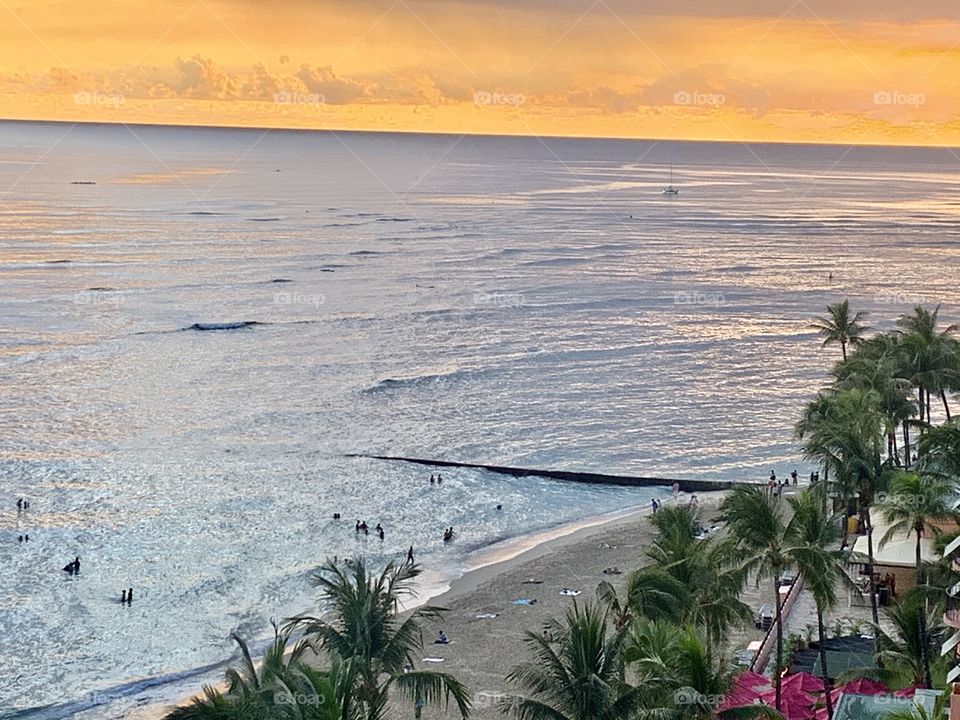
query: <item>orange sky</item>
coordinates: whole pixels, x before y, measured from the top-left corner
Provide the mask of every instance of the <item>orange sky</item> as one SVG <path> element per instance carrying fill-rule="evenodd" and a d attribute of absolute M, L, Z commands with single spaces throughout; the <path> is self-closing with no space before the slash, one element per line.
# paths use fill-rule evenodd
<path fill-rule="evenodd" d="M 960 146 L 960 3 L 956 0 L 795 0 L 470 0 L 258 0 L 73 0 L 0 0 L 0 118 L 127 122 L 661 138 L 876 143 Z"/>

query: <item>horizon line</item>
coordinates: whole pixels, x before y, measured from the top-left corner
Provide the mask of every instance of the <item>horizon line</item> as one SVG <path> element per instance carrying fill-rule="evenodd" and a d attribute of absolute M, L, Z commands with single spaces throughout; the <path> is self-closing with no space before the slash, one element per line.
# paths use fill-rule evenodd
<path fill-rule="evenodd" d="M 893 144 L 878 142 L 864 142 L 860 143 L 802 140 L 720 139 L 692 138 L 663 138 L 631 136 L 553 135 L 548 134 L 484 133 L 445 131 L 430 131 L 359 128 L 311 128 L 253 125 L 192 124 L 136 121 L 129 122 L 98 120 L 34 119 L 0 117 L 0 123 L 80 125 L 189 129 L 196 130 L 232 130 L 313 133 L 355 133 L 393 135 L 414 135 L 492 138 L 516 138 L 533 139 L 649 142 L 739 144 L 758 144 L 792 146 L 817 146 L 863 148 L 915 149 L 920 150 L 960 150 L 960 145 L 939 145 Z"/>

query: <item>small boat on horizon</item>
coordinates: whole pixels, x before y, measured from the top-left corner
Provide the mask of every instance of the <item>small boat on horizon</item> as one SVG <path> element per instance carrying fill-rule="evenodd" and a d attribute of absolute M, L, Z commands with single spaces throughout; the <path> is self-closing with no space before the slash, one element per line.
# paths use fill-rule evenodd
<path fill-rule="evenodd" d="M 670 171 L 670 183 L 667 187 L 662 190 L 662 195 L 667 195 L 674 196 L 679 195 L 680 191 L 679 189 L 673 185 L 673 167 L 671 164 Z"/>

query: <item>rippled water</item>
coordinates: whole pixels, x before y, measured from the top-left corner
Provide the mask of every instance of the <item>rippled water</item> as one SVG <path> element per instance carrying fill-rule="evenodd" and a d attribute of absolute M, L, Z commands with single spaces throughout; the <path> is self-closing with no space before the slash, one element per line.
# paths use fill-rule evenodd
<path fill-rule="evenodd" d="M 429 488 L 426 468 L 343 457 L 359 452 L 663 476 L 754 479 L 800 467 L 791 433 L 800 405 L 817 387 L 836 352 L 820 352 L 807 322 L 828 303 L 847 296 L 884 326 L 915 302 L 942 303 L 945 320 L 958 320 L 958 159 L 946 151 L 694 143 L 653 143 L 46 125 L 0 123 L 0 384 L 0 668 L 0 713 L 65 703 L 48 717 L 75 711 L 93 694 L 136 689 L 121 710 L 152 695 L 144 686 L 221 660 L 231 653 L 230 631 L 260 637 L 270 621 L 311 605 L 310 572 L 328 555 L 364 552 L 381 561 L 414 545 L 436 579 L 457 573 L 472 550 L 518 534 L 646 502 L 652 492 L 449 471 L 441 488 Z M 355 538 L 354 518 L 385 524 L 386 541 Z M 458 542 L 444 548 L 438 532 L 450 524 L 462 530 Z M 672 163 L 680 197 L 660 196 Z M 79 553 L 82 575 L 69 579 L 59 568 Z M 132 608 L 118 605 L 121 587 L 138 593 Z M 14 502 L 28 496 L 33 507 L 18 517 Z M 230 329 L 202 329 L 216 323 L 252 323 Z"/>

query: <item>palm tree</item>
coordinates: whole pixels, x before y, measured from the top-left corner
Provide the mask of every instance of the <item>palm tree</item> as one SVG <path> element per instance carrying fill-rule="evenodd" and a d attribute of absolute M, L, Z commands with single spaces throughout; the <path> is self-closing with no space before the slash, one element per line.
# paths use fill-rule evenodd
<path fill-rule="evenodd" d="M 945 627 L 935 613 L 926 609 L 926 598 L 923 588 L 915 587 L 903 593 L 898 603 L 886 610 L 887 620 L 893 631 L 889 632 L 878 623 L 872 627 L 879 641 L 878 666 L 853 671 L 845 677 L 868 677 L 882 682 L 891 688 L 907 687 L 912 685 L 921 686 L 926 682 L 928 660 L 934 687 L 943 687 L 947 669 L 945 660 L 939 656 L 939 648 L 946 636 Z M 925 633 L 921 633 L 921 628 L 926 628 Z"/>
<path fill-rule="evenodd" d="M 669 620 L 679 625 L 691 624 L 703 632 L 708 649 L 723 646 L 732 626 L 748 623 L 752 616 L 750 608 L 739 598 L 746 580 L 746 573 L 740 564 L 735 542 L 731 539 L 697 538 L 697 511 L 689 506 L 669 506 L 661 509 L 652 519 L 656 533 L 647 554 L 653 563 L 630 576 L 628 583 L 628 602 L 635 615 L 653 619 Z"/>
<path fill-rule="evenodd" d="M 837 364 L 833 372 L 835 379 L 835 387 L 840 390 L 855 389 L 874 392 L 878 400 L 878 409 L 883 419 L 887 438 L 887 461 L 899 463 L 899 452 L 895 433 L 902 423 L 904 434 L 905 465 L 909 468 L 910 460 L 909 433 L 909 420 L 916 414 L 916 404 L 911 398 L 912 390 L 910 381 L 902 376 L 902 353 L 896 334 L 879 334 L 860 344 L 848 360 Z"/>
<path fill-rule="evenodd" d="M 931 424 L 930 411 L 930 394 L 938 394 L 942 401 L 947 420 L 951 418 L 946 392 L 948 388 L 956 386 L 960 372 L 960 346 L 954 336 L 958 329 L 958 325 L 951 325 L 941 330 L 937 326 L 938 322 L 939 304 L 932 312 L 917 304 L 912 314 L 905 314 L 897 320 L 905 363 L 910 369 L 910 380 L 917 387 L 921 420 Z"/>
<path fill-rule="evenodd" d="M 816 413 L 807 413 L 797 427 L 797 434 L 802 439 L 805 456 L 833 470 L 836 488 L 844 498 L 856 497 L 867 534 L 871 613 L 874 624 L 879 623 L 874 572 L 874 550 L 871 511 L 875 497 L 886 488 L 888 468 L 882 460 L 882 418 L 879 409 L 879 399 L 875 391 L 854 389 L 818 396 Z"/>
<path fill-rule="evenodd" d="M 924 533 L 936 534 L 940 532 L 939 524 L 956 520 L 958 516 L 951 506 L 957 491 L 956 485 L 937 477 L 913 472 L 901 472 L 894 476 L 890 483 L 890 492 L 880 504 L 880 510 L 890 525 L 880 541 L 881 550 L 895 535 L 915 533 L 915 549 L 916 583 L 919 587 L 924 585 L 921 551 L 921 540 Z M 929 658 L 924 658 L 926 688 L 931 686 Z M 925 630 L 921 625 L 921 646 L 926 647 L 924 640 Z"/>
<path fill-rule="evenodd" d="M 695 628 L 644 620 L 635 626 L 624 649 L 624 656 L 634 672 L 643 697 L 643 707 L 639 717 L 713 718 L 718 698 L 723 697 L 731 687 L 735 668 L 722 659 L 715 659 Z"/>
<path fill-rule="evenodd" d="M 288 628 L 302 628 L 306 637 L 333 656 L 351 664 L 355 674 L 353 694 L 364 720 L 381 720 L 384 716 L 391 689 L 395 688 L 412 701 L 447 705 L 452 697 L 462 718 L 469 715 L 470 703 L 467 689 L 450 674 L 414 669 L 414 657 L 422 651 L 423 643 L 421 620 L 441 618 L 443 608 L 423 606 L 409 613 L 404 621 L 397 618 L 400 599 L 411 596 L 413 583 L 421 568 L 414 564 L 397 565 L 392 562 L 378 575 L 367 571 L 364 559 L 358 558 L 345 571 L 333 561 L 327 561 L 314 578 L 314 583 L 321 589 L 320 606 L 328 609 L 325 617 L 299 616 L 291 619 Z"/>
<path fill-rule="evenodd" d="M 929 473 L 954 482 L 960 480 L 960 419 L 954 419 L 938 427 L 929 429 L 925 434 L 920 445 L 921 472 Z"/>
<path fill-rule="evenodd" d="M 868 328 L 862 324 L 867 314 L 863 312 L 858 312 L 851 317 L 848 299 L 841 302 L 827 306 L 827 316 L 814 318 L 810 328 L 817 330 L 819 336 L 823 338 L 822 347 L 837 343 L 841 346 L 843 360 L 847 360 L 847 345 L 855 346 L 862 341 L 864 333 Z"/>
<path fill-rule="evenodd" d="M 738 545 L 744 557 L 743 568 L 753 573 L 758 584 L 766 578 L 772 583 L 777 639 L 775 678 L 775 708 L 781 711 L 781 669 L 783 665 L 783 636 L 782 605 L 780 595 L 780 577 L 788 561 L 786 550 L 795 544 L 795 528 L 786 522 L 779 503 L 759 486 L 741 485 L 734 488 L 724 499 L 720 507 L 720 518 L 727 523 L 730 535 L 738 539 Z"/>
<path fill-rule="evenodd" d="M 232 636 L 240 648 L 241 662 L 239 667 L 228 669 L 225 674 L 226 690 L 222 691 L 209 686 L 204 686 L 204 695 L 172 711 L 165 716 L 166 720 L 343 720 L 355 720 L 355 709 L 351 700 L 352 672 L 348 664 L 335 660 L 328 671 L 320 671 L 305 662 L 304 655 L 310 648 L 309 643 L 302 640 L 289 649 L 289 631 L 280 632 L 274 624 L 274 640 L 258 668 L 246 643 L 237 634 Z"/>
<path fill-rule="evenodd" d="M 825 494 L 824 485 L 817 488 L 809 488 L 798 496 L 789 499 L 793 515 L 790 522 L 796 529 L 796 544 L 785 553 L 803 579 L 805 588 L 813 595 L 816 606 L 820 660 L 824 682 L 829 683 L 829 675 L 825 642 L 824 613 L 837 603 L 836 587 L 841 581 L 848 580 L 845 569 L 846 559 L 839 548 L 840 534 L 840 516 L 825 513 L 820 495 Z M 825 694 L 828 720 L 833 716 L 832 700 L 828 688 Z"/>
<path fill-rule="evenodd" d="M 580 608 L 576 603 L 566 612 L 565 623 L 548 622 L 542 635 L 528 630 L 525 637 L 533 659 L 517 666 L 506 678 L 516 684 L 529 694 L 516 696 L 502 704 L 501 709 L 519 720 L 619 720 L 633 717 L 641 698 L 639 690 L 621 681 L 622 649 L 627 631 L 625 627 L 608 633 L 605 615 L 590 603 Z"/>

